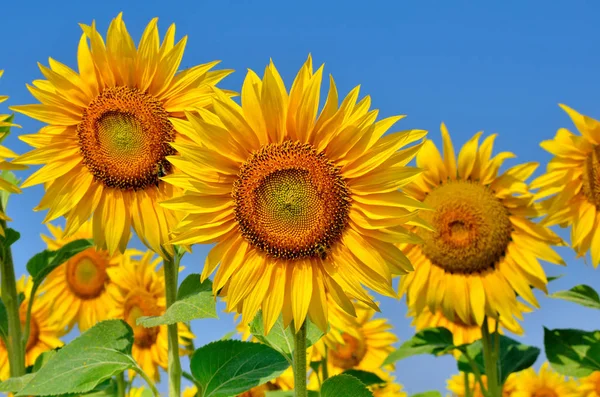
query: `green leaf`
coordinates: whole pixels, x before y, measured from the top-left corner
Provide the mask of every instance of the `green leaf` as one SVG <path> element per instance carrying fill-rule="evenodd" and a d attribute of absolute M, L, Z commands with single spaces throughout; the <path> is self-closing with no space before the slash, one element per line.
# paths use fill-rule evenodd
<path fill-rule="evenodd" d="M 358 379 L 366 386 L 381 384 L 385 384 L 386 382 L 374 373 L 366 371 L 354 369 L 350 369 L 343 372 L 343 374 L 350 375 Z"/>
<path fill-rule="evenodd" d="M 16 393 L 23 389 L 31 380 L 35 374 L 27 374 L 20 377 L 14 378 L 10 378 L 0 383 L 0 392 L 9 392 Z"/>
<path fill-rule="evenodd" d="M 594 371 L 600 371 L 600 331 L 589 332 L 573 329 L 559 329 L 549 330 L 544 327 L 544 345 L 547 358 L 553 368 L 558 372 L 564 375 L 576 377 L 586 377 Z"/>
<path fill-rule="evenodd" d="M 411 397 L 442 397 L 442 394 L 438 391 L 427 391 L 425 392 L 417 393 L 412 395 Z"/>
<path fill-rule="evenodd" d="M 47 364 L 50 359 L 51 358 L 57 353 L 58 349 L 56 350 L 52 350 L 44 352 L 39 356 L 38 357 L 35 362 L 33 368 L 33 372 L 38 372 L 41 368 Z"/>
<path fill-rule="evenodd" d="M 81 396 L 82 397 L 114 397 L 118 395 L 118 388 L 117 384 L 113 379 L 109 379 L 96 387 L 94 390 Z M 144 394 L 141 395 L 145 397 Z M 152 394 L 149 395 L 152 396 Z"/>
<path fill-rule="evenodd" d="M 218 318 L 216 311 L 216 302 L 212 292 L 212 282 L 208 279 L 200 283 L 200 274 L 190 274 L 182 283 L 179 289 L 177 300 L 167 310 L 162 316 L 142 316 L 137 319 L 137 324 L 146 327 L 153 327 L 161 325 L 165 325 L 174 324 L 178 322 L 187 322 L 194 319 L 209 318 Z"/>
<path fill-rule="evenodd" d="M 311 361 L 309 364 L 310 368 L 317 374 L 321 366 L 322 362 L 323 361 Z"/>
<path fill-rule="evenodd" d="M 253 320 L 249 325 L 252 333 L 257 339 L 283 354 L 291 364 L 294 342 L 294 332 L 291 326 L 284 329 L 282 315 L 278 318 L 268 335 L 264 335 L 263 319 L 262 312 L 260 310 Z M 307 318 L 307 348 L 316 343 L 323 335 L 323 332 Z"/>
<path fill-rule="evenodd" d="M 0 173 L 0 177 L 9 183 L 18 186 L 20 181 L 13 172 L 9 171 L 3 171 Z M 0 203 L 2 204 L 2 208 L 6 211 L 8 206 L 8 202 L 9 198 L 12 194 L 11 192 L 4 190 L 0 190 Z M 0 143 L 3 138 L 0 134 Z M 6 135 L 3 136 L 6 137 Z"/>
<path fill-rule="evenodd" d="M 6 343 L 8 336 L 8 316 L 6 307 L 4 303 L 0 297 L 0 336 Z"/>
<path fill-rule="evenodd" d="M 9 247 L 20 239 L 20 233 L 15 230 L 11 228 L 7 228 L 3 231 L 5 232 L 5 236 L 0 236 L 0 242 L 3 246 L 5 249 Z"/>
<path fill-rule="evenodd" d="M 237 334 L 237 331 L 231 331 L 227 333 L 219 340 L 226 340 L 233 339 L 231 338 Z"/>
<path fill-rule="evenodd" d="M 392 364 L 397 361 L 411 356 L 423 354 L 429 354 L 438 355 L 446 353 L 456 348 L 453 342 L 452 334 L 448 329 L 441 327 L 435 328 L 427 328 L 418 332 L 409 340 L 404 343 L 396 350 L 391 353 L 386 359 L 382 365 Z"/>
<path fill-rule="evenodd" d="M 295 392 L 293 391 L 268 391 L 265 393 L 265 397 L 295 397 Z M 308 397 L 320 397 L 320 396 L 319 392 L 308 390 Z"/>
<path fill-rule="evenodd" d="M 343 396 L 362 397 L 373 397 L 373 395 L 360 380 L 350 375 L 344 374 L 340 374 L 327 379 L 323 384 L 321 390 L 321 397 L 339 397 Z"/>
<path fill-rule="evenodd" d="M 35 284 L 39 285 L 52 271 L 75 255 L 93 246 L 92 240 L 82 239 L 70 242 L 59 249 L 55 251 L 45 250 L 35 255 L 28 261 L 26 266 L 29 273 L 32 277 Z"/>
<path fill-rule="evenodd" d="M 137 365 L 131 356 L 131 350 L 133 342 L 133 331 L 123 320 L 108 320 L 98 323 L 65 346 L 49 359 L 46 365 L 41 368 L 23 390 L 21 390 L 20 395 L 56 395 L 72 393 L 84 393 L 92 390 L 97 386 L 111 377 L 129 369 L 135 369 Z"/>
<path fill-rule="evenodd" d="M 202 387 L 202 393 L 200 397 L 227 397 L 239 394 L 275 378 L 285 371 L 290 366 L 285 358 L 277 351 L 263 344 L 233 340 L 213 342 L 196 350 L 191 359 L 191 370 L 192 374 Z"/>
<path fill-rule="evenodd" d="M 531 367 L 535 362 L 540 353 L 540 349 L 536 347 L 525 345 L 517 341 L 503 335 L 499 335 L 500 339 L 499 344 L 499 360 L 501 375 L 501 382 L 505 381 L 511 373 L 518 372 Z M 475 362 L 482 373 L 485 373 L 483 354 L 483 345 L 481 339 L 466 346 L 466 351 Z M 458 367 L 460 371 L 467 372 L 473 372 L 472 368 L 464 354 L 458 359 Z M 494 337 L 499 336 L 494 333 Z"/>
<path fill-rule="evenodd" d="M 551 297 L 565 300 L 579 304 L 583 306 L 596 309 L 600 309 L 600 298 L 597 292 L 591 287 L 587 285 L 579 285 L 574 287 L 567 291 L 561 291 L 554 293 L 550 295 Z"/>
<path fill-rule="evenodd" d="M 551 276 L 547 277 L 547 281 L 550 282 L 554 281 L 563 277 L 564 277 L 564 274 L 561 274 L 557 276 Z"/>

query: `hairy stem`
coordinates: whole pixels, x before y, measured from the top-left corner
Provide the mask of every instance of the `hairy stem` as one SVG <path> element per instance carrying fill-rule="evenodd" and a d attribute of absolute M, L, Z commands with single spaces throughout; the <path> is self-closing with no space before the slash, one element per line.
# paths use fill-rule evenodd
<path fill-rule="evenodd" d="M 294 342 L 293 363 L 294 379 L 295 397 L 307 397 L 307 377 L 306 354 L 306 333 L 307 331 L 306 320 L 294 336 Z"/>
<path fill-rule="evenodd" d="M 487 377 L 488 389 L 492 397 L 501 397 L 500 395 L 498 381 L 498 366 L 497 359 L 493 351 L 494 347 L 493 345 L 492 336 L 489 331 L 487 315 L 482 326 L 482 338 L 484 362 Z"/>
<path fill-rule="evenodd" d="M 178 330 L 177 323 L 168 325 L 168 370 L 169 392 L 169 397 L 180 397 L 181 379 L 182 373 L 179 355 L 179 351 Z M 176 301 L 178 284 L 179 256 L 175 249 L 175 257 L 164 261 L 164 268 L 166 292 L 166 303 L 167 309 Z"/>
<path fill-rule="evenodd" d="M 476 381 L 478 382 L 483 395 L 487 397 L 489 397 L 490 393 L 488 389 L 484 386 L 482 378 L 482 375 L 477 365 L 472 357 L 465 351 L 463 354 L 467 359 L 473 371 L 475 378 Z"/>
<path fill-rule="evenodd" d="M 329 378 L 328 369 L 328 348 L 325 344 L 324 353 L 324 355 L 321 366 L 322 368 L 322 382 L 324 382 Z"/>
<path fill-rule="evenodd" d="M 126 385 L 124 376 L 124 372 L 119 373 L 116 378 L 117 380 L 117 396 L 120 397 L 126 397 Z"/>
<path fill-rule="evenodd" d="M 134 369 L 144 380 L 148 385 L 153 393 L 154 397 L 160 397 L 160 394 L 156 387 L 154 383 L 142 369 L 136 364 L 134 368 Z"/>

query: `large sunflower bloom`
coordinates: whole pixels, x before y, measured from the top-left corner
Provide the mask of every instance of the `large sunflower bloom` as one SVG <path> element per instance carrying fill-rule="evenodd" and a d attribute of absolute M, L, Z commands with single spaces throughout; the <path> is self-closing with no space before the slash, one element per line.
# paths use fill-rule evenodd
<path fill-rule="evenodd" d="M 422 212 L 423 219 L 433 225 L 435 231 L 419 229 L 418 234 L 424 241 L 422 245 L 408 244 L 402 247 L 415 267 L 415 271 L 401 278 L 400 293 L 406 293 L 409 306 L 418 313 L 428 307 L 431 313 L 441 312 L 448 320 L 468 325 L 482 325 L 486 315 L 493 318 L 500 317 L 501 325 L 510 330 L 519 330 L 516 318 L 521 319 L 522 309 L 517 294 L 534 307 L 539 307 L 531 286 L 546 291 L 547 279 L 539 259 L 554 263 L 565 264 L 549 245 L 562 243 L 560 239 L 546 227 L 534 223 L 531 219 L 540 215 L 525 181 L 536 169 L 537 163 L 526 163 L 510 168 L 499 176 L 499 168 L 505 159 L 515 156 L 507 151 L 490 158 L 496 135 L 488 136 L 479 147 L 480 132 L 465 144 L 456 159 L 452 143 L 446 127 L 442 123 L 443 158 L 433 143 L 428 140 L 417 157 L 417 165 L 426 170 L 405 189 L 434 210 Z"/>
<path fill-rule="evenodd" d="M 554 139 L 542 142 L 541 146 L 555 156 L 548 164 L 546 173 L 532 181 L 531 189 L 539 189 L 535 198 L 544 199 L 542 203 L 548 214 L 543 223 L 549 226 L 559 224 L 564 227 L 571 225 L 571 245 L 580 257 L 590 251 L 592 262 L 595 268 L 600 262 L 600 213 L 598 209 L 600 204 L 600 121 L 587 117 L 564 105 L 560 105 L 570 117 L 581 135 L 577 135 L 564 128 L 558 130 Z"/>
<path fill-rule="evenodd" d="M 160 380 L 158 368 L 166 369 L 168 362 L 168 348 L 167 325 L 162 325 L 157 327 L 147 328 L 136 324 L 137 317 L 146 316 L 155 316 L 163 314 L 166 309 L 165 286 L 163 269 L 156 270 L 161 261 L 160 257 L 153 260 L 153 252 L 147 251 L 139 260 L 127 255 L 123 257 L 118 267 L 109 267 L 107 271 L 110 278 L 115 285 L 119 287 L 119 291 L 114 297 L 115 302 L 109 314 L 110 318 L 122 318 L 133 328 L 134 336 L 134 342 L 132 352 L 133 357 L 144 371 L 154 380 Z M 189 342 L 195 337 L 184 323 L 178 323 L 178 329 L 179 343 L 184 347 L 180 349 L 180 355 L 189 354 Z"/>
<path fill-rule="evenodd" d="M 595 371 L 590 375 L 586 377 L 579 379 L 579 385 L 578 390 L 582 397 L 600 397 L 600 371 Z"/>
<path fill-rule="evenodd" d="M 109 318 L 108 313 L 114 305 L 114 298 L 118 293 L 117 288 L 108 275 L 108 269 L 119 265 L 124 254 L 117 253 L 111 256 L 107 251 L 91 247 L 76 255 L 50 273 L 42 285 L 41 290 L 52 304 L 54 313 L 66 324 L 72 326 L 76 321 L 81 332 L 90 328 L 98 322 Z M 57 250 L 69 242 L 79 239 L 92 239 L 92 222 L 86 222 L 79 230 L 67 238 L 61 227 L 48 224 L 51 237 L 41 236 L 50 250 Z M 131 255 L 134 251 L 128 250 L 124 255 Z"/>
<path fill-rule="evenodd" d="M 158 202 L 178 195 L 180 189 L 159 179 L 176 171 L 165 157 L 177 153 L 170 143 L 184 140 L 177 125 L 184 112 L 210 104 L 211 87 L 227 75 L 229 71 L 209 72 L 217 61 L 178 72 L 187 37 L 175 44 L 175 26 L 171 25 L 160 45 L 156 19 L 150 21 L 136 50 L 120 14 L 109 25 L 106 46 L 93 21 L 91 26 L 81 25 L 83 31 L 78 50 L 79 73 L 50 58 L 50 68 L 39 66 L 47 80 L 36 80 L 28 89 L 41 104 L 16 106 L 12 109 L 48 124 L 36 134 L 20 137 L 36 149 L 14 160 L 21 164 L 44 164 L 23 183 L 23 187 L 44 183 L 47 191 L 36 210 L 49 209 L 45 222 L 64 216 L 67 221 L 65 232 L 70 235 L 92 216 L 94 239 L 101 248 L 107 247 L 110 253 L 125 249 L 132 227 L 143 242 L 157 253 L 165 254 L 162 249 L 170 231 L 178 223 L 178 215 L 159 206 Z M 173 247 L 168 245 L 166 254 L 172 254 Z"/>
<path fill-rule="evenodd" d="M 532 367 L 520 372 L 516 375 L 515 388 L 510 397 L 579 397 L 580 395 L 577 389 L 577 384 L 572 378 L 567 378 L 551 369 L 548 363 L 543 363 L 538 374 Z"/>
<path fill-rule="evenodd" d="M 385 295 L 396 296 L 391 284 L 392 274 L 406 273 L 412 269 L 410 262 L 393 243 L 404 241 L 410 236 L 402 226 L 415 220 L 415 209 L 423 206 L 398 190 L 420 172 L 405 165 L 417 154 L 420 145 L 397 151 L 403 147 L 424 137 L 426 131 L 412 130 L 383 135 L 401 115 L 376 122 L 377 110 L 369 111 L 370 100 L 368 96 L 358 102 L 359 87 L 352 90 L 338 107 L 338 92 L 332 79 L 325 106 L 317 116 L 323 68 L 314 72 L 310 57 L 297 75 L 289 94 L 273 62 L 266 68 L 262 81 L 252 70 L 246 75 L 241 94 L 241 106 L 218 92 L 213 104 L 215 114 L 201 109 L 198 116 L 188 115 L 189 123 L 176 123 L 194 142 L 173 144 L 181 156 L 168 157 L 186 176 L 166 180 L 186 190 L 185 196 L 163 203 L 167 208 L 188 213 L 178 227 L 179 233 L 172 242 L 178 244 L 217 243 L 208 256 L 201 277 L 205 280 L 218 266 L 213 287 L 227 298 L 228 309 L 241 312 L 245 322 L 249 322 L 261 307 L 267 333 L 282 312 L 285 326 L 293 322 L 298 330 L 307 316 L 324 331 L 327 327 L 328 296 L 348 313 L 354 314 L 353 304 L 346 294 L 373 305 L 362 285 Z"/>
<path fill-rule="evenodd" d="M 30 366 L 34 364 L 39 355 L 46 351 L 54 349 L 63 345 L 63 343 L 59 338 L 66 334 L 67 330 L 63 325 L 62 319 L 51 309 L 50 302 L 42 296 L 36 296 L 32 306 L 29 337 L 26 344 L 25 365 Z M 19 308 L 19 312 L 22 325 L 24 327 L 26 319 L 27 307 L 32 290 L 33 284 L 32 278 L 24 276 L 17 281 L 17 292 L 25 294 L 25 299 L 21 304 Z M 4 342 L 0 339 L 0 380 L 6 380 L 10 375 L 10 370 L 7 351 Z"/>

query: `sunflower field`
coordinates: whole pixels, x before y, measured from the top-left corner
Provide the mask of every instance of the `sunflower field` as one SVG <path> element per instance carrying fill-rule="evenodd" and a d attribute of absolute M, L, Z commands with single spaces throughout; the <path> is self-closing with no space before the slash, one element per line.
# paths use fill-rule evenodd
<path fill-rule="evenodd" d="M 3 51 L 0 67 L 0 161 L 0 394 L 8 396 L 176 397 L 600 397 L 600 240 L 600 103 L 594 89 L 600 84 L 597 23 L 598 5 L 518 4 L 430 5 L 380 3 L 298 4 L 251 2 L 206 3 L 185 1 L 174 8 L 159 2 L 85 4 L 77 2 L 14 4 L 15 16 L 0 27 Z M 475 132 L 482 126 L 500 133 Z"/>

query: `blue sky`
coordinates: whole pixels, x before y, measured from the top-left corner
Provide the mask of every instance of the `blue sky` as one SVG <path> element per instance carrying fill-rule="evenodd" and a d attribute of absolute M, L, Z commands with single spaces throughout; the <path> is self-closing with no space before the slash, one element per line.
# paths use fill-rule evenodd
<path fill-rule="evenodd" d="M 435 2 L 431 1 L 328 2 L 186 1 L 51 1 L 4 2 L 0 27 L 0 69 L 6 69 L 0 84 L 0 93 L 11 96 L 9 104 L 34 103 L 24 84 L 42 77 L 36 62 L 46 64 L 49 56 L 75 68 L 77 44 L 81 33 L 78 24 L 96 20 L 100 31 L 105 32 L 111 19 L 121 10 L 129 30 L 137 42 L 147 21 L 158 15 L 161 35 L 172 21 L 177 24 L 178 37 L 190 36 L 182 68 L 220 58 L 222 67 L 238 71 L 225 80 L 221 87 L 239 90 L 247 67 L 261 73 L 271 57 L 288 83 L 311 52 L 316 64 L 326 63 L 326 73 L 332 73 L 342 94 L 361 83 L 363 94 L 370 94 L 382 117 L 398 114 L 409 115 L 395 127 L 428 129 L 434 142 L 440 143 L 439 124 L 445 120 L 457 147 L 476 132 L 499 133 L 495 150 L 516 152 L 517 158 L 506 163 L 511 166 L 520 161 L 548 162 L 550 156 L 539 147 L 539 141 L 551 138 L 559 127 L 572 127 L 569 119 L 556 105 L 563 102 L 590 116 L 600 118 L 600 58 L 597 20 L 600 4 L 580 1 Z M 526 316 L 524 343 L 542 346 L 543 325 L 552 328 L 600 329 L 600 315 L 595 311 L 539 295 L 542 308 Z M 39 236 L 46 228 L 41 222 L 45 214 L 32 212 L 42 196 L 42 187 L 32 187 L 10 201 L 8 212 L 23 237 L 13 248 L 18 274 L 24 273 L 26 259 L 45 248 Z M 395 375 L 409 393 L 445 388 L 445 379 L 457 370 L 452 358 L 414 357 L 398 363 Z M 566 274 L 550 285 L 551 292 L 586 283 L 600 291 L 600 273 L 582 259 L 577 261 L 569 248 L 560 250 L 569 267 L 545 264 L 548 275 Z M 223 313 L 220 320 L 195 321 L 193 327 L 199 346 L 217 339 L 233 329 L 232 317 Z M 403 341 L 413 333 L 403 301 L 381 298 L 383 316 L 388 317 Z M 20 154 L 29 148 L 15 137 L 20 133 L 34 133 L 42 124 L 18 115 L 21 126 L 4 143 Z M 185 273 L 200 271 L 208 247 L 195 247 L 194 254 L 184 257 Z"/>

